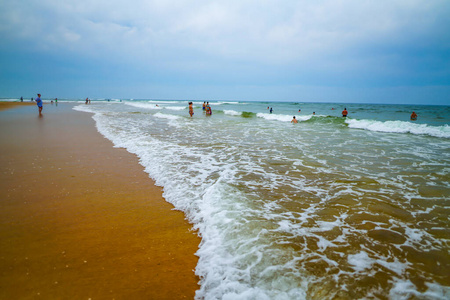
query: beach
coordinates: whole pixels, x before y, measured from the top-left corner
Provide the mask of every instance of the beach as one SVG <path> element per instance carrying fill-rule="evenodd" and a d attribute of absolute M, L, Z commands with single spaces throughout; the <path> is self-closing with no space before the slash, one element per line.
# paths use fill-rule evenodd
<path fill-rule="evenodd" d="M 202 112 L 203 101 L 193 101 L 194 116 L 190 117 L 188 100 L 169 100 L 95 99 L 89 105 L 80 99 L 63 99 L 57 106 L 44 99 L 43 117 L 39 117 L 36 104 L 0 111 L 2 180 L 1 187 L 1 298 L 88 299 L 296 299 L 448 299 L 450 294 L 449 220 L 450 106 L 345 103 L 210 101 L 212 116 Z M 418 114 L 417 121 L 409 120 L 412 110 Z M 341 113 L 346 107 L 349 115 L 344 119 Z M 295 115 L 298 124 L 290 123 Z"/>
<path fill-rule="evenodd" d="M 0 111 L 0 162 L 2 166 L 0 189 L 1 208 L 0 213 L 0 299 L 193 299 L 199 280 L 194 273 L 198 258 L 193 254 L 197 251 L 200 239 L 182 212 L 174 210 L 172 205 L 166 202 L 162 196 L 162 188 L 155 185 L 139 162 L 137 157 L 121 148 L 114 148 L 111 142 L 98 133 L 90 114 L 73 110 L 70 103 L 44 104 L 43 117 L 39 117 L 36 106 L 19 105 Z"/>

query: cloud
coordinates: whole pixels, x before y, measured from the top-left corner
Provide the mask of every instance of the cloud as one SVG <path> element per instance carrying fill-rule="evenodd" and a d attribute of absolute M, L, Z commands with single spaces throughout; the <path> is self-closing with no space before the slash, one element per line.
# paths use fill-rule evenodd
<path fill-rule="evenodd" d="M 401 85 L 416 84 L 446 85 L 450 79 L 450 35 L 446 32 L 450 26 L 450 2 L 445 0 L 426 1 L 422 0 L 369 1 L 331 0 L 307 1 L 300 0 L 272 1 L 243 0 L 239 1 L 137 0 L 67 0 L 22 0 L 18 1 L 1 1 L 0 6 L 0 36 L 4 42 L 0 49 L 16 48 L 39 54 L 81 61 L 99 61 L 100 64 L 133 67 L 140 76 L 147 73 L 161 74 L 165 78 L 176 78 L 180 81 L 202 84 L 232 83 L 247 84 L 302 84 L 347 85 Z"/>

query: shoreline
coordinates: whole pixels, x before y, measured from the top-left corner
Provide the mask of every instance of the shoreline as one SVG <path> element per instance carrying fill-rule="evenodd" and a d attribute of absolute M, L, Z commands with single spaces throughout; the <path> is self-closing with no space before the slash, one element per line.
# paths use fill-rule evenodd
<path fill-rule="evenodd" d="M 96 130 L 95 123 L 90 114 L 72 110 L 73 104 L 44 105 L 43 117 L 38 117 L 37 107 L 27 107 L 34 102 L 26 103 L 14 102 L 14 107 L 5 110 L 0 105 L 0 123 L 3 129 L 0 133 L 0 163 L 5 166 L 0 185 L 0 197 L 2 205 L 0 212 L 0 277 L 0 298 L 30 298 L 41 297 L 45 299 L 64 298 L 84 299 L 93 298 L 138 299 L 193 299 L 198 286 L 199 279 L 194 273 L 198 258 L 193 254 L 197 251 L 200 240 L 180 211 L 173 210 L 173 206 L 163 199 L 161 188 L 156 186 L 144 171 L 136 156 L 121 148 L 116 148 Z"/>

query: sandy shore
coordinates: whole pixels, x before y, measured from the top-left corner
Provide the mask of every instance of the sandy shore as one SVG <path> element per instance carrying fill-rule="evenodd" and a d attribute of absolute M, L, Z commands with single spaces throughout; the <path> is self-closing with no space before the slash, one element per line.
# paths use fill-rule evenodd
<path fill-rule="evenodd" d="M 36 107 L 36 102 L 32 101 L 34 102 L 29 101 L 23 102 L 4 102 L 0 101 L 0 111 L 8 109 L 19 106 L 28 106 L 35 105 Z"/>
<path fill-rule="evenodd" d="M 0 111 L 0 161 L 2 168 L 0 186 L 0 299 L 192 299 L 198 286 L 198 279 L 193 273 L 198 258 L 194 255 L 200 241 L 181 212 L 172 210 L 172 206 L 163 200 L 161 188 L 155 186 L 138 162 L 138 158 L 122 149 L 116 148 L 96 131 L 94 122 L 89 114 L 71 110 L 72 104 L 44 105 L 43 117 L 38 117 L 37 107 L 18 104 L 15 108 Z"/>

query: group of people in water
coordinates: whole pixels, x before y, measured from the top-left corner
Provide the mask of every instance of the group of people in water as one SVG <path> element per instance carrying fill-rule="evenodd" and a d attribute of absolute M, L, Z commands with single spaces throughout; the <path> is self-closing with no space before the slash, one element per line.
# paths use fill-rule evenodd
<path fill-rule="evenodd" d="M 205 101 L 202 106 L 202 109 L 204 113 L 208 116 L 211 116 L 212 114 L 212 110 L 209 103 Z M 194 114 L 193 106 L 193 102 L 189 102 L 189 112 L 191 118 Z"/>

